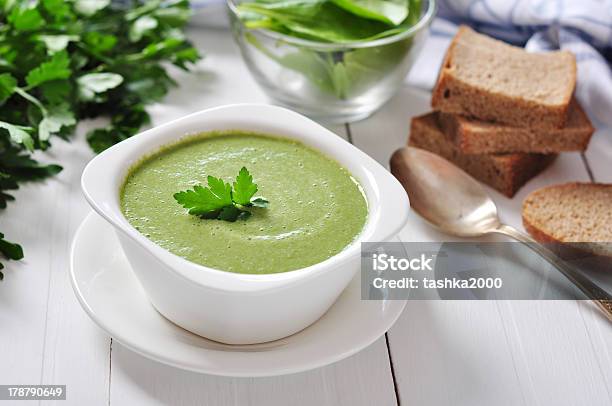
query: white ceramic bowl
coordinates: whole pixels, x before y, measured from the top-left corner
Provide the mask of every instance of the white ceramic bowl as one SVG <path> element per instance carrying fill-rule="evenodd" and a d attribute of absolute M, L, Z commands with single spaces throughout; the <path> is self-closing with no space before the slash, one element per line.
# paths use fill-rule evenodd
<path fill-rule="evenodd" d="M 199 112 L 143 132 L 108 149 L 93 159 L 83 171 L 82 186 L 86 199 L 95 211 L 114 226 L 125 254 L 154 307 L 164 316 L 183 328 L 210 339 L 231 344 L 250 344 L 275 340 L 292 334 L 306 327 L 321 317 L 343 291 L 360 267 L 360 242 L 365 241 L 385 241 L 395 236 L 407 221 L 409 203 L 405 191 L 391 174 L 366 154 L 320 125 L 301 115 L 286 109 L 270 105 L 240 104 L 219 107 Z M 189 261 L 167 251 L 145 237 L 129 224 L 120 209 L 120 188 L 129 168 L 142 157 L 177 139 L 200 132 L 232 129 L 253 131 L 297 139 L 333 158 L 350 171 L 363 187 L 368 201 L 369 211 L 366 226 L 356 240 L 340 253 L 320 263 L 301 269 L 285 273 L 261 275 L 239 274 L 212 269 Z"/>

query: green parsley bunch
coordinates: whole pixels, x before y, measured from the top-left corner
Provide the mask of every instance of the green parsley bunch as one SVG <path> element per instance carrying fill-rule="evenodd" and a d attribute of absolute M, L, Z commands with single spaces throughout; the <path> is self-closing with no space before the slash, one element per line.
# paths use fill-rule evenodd
<path fill-rule="evenodd" d="M 42 165 L 31 157 L 32 151 L 49 149 L 53 136 L 69 137 L 80 119 L 108 115 L 111 124 L 87 133 L 87 140 L 94 151 L 99 152 L 133 135 L 150 120 L 144 106 L 163 97 L 174 83 L 161 63 L 170 63 L 185 70 L 200 58 L 198 51 L 185 38 L 182 30 L 190 14 L 188 0 L 119 1 L 103 0 L 48 0 L 28 1 L 0 0 L 0 210 L 15 198 L 9 193 L 23 182 L 41 179 L 58 173 L 62 168 L 57 165 Z M 4 239 L 0 232 L 0 251 L 7 259 L 19 259 L 24 256 L 21 247 Z"/>

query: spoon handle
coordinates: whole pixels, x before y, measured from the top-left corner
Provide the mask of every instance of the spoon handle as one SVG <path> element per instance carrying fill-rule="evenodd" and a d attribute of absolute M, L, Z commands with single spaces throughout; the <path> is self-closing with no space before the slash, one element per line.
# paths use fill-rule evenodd
<path fill-rule="evenodd" d="M 503 224 L 493 231 L 503 234 L 523 243 L 540 255 L 559 270 L 566 278 L 585 294 L 585 296 L 592 300 L 607 317 L 612 323 L 612 296 L 589 279 L 568 265 L 554 253 L 543 245 L 539 243 L 528 235 L 510 226 Z"/>

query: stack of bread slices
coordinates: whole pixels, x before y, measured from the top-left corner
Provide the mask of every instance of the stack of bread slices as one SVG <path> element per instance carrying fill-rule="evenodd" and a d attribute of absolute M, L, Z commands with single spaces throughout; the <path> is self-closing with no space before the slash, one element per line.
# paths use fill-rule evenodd
<path fill-rule="evenodd" d="M 511 197 L 530 179 L 547 167 L 560 152 L 585 150 L 594 131 L 592 124 L 580 105 L 573 97 L 576 81 L 576 62 L 573 53 L 562 51 L 539 53 L 532 53 L 478 33 L 463 25 L 458 31 L 448 50 L 432 95 L 433 112 L 412 119 L 409 144 L 435 153 L 453 162 L 477 179 Z"/>

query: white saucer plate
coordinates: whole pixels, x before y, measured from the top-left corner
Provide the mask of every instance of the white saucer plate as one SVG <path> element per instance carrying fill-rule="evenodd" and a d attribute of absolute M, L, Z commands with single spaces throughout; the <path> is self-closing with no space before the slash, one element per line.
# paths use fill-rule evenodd
<path fill-rule="evenodd" d="M 74 291 L 82 307 L 94 322 L 122 345 L 148 358 L 179 368 L 206 374 L 239 377 L 256 377 L 282 375 L 309 370 L 338 361 L 356 353 L 373 343 L 389 329 L 397 319 L 406 305 L 405 301 L 389 300 L 371 301 L 361 300 L 359 273 L 353 280 L 330 310 L 319 320 L 307 328 L 289 337 L 268 343 L 252 345 L 228 345 L 209 340 L 189 332 L 175 325 L 158 313 L 150 303 L 126 260 L 112 227 L 96 214 L 90 213 L 76 232 L 72 246 L 70 274 Z"/>

